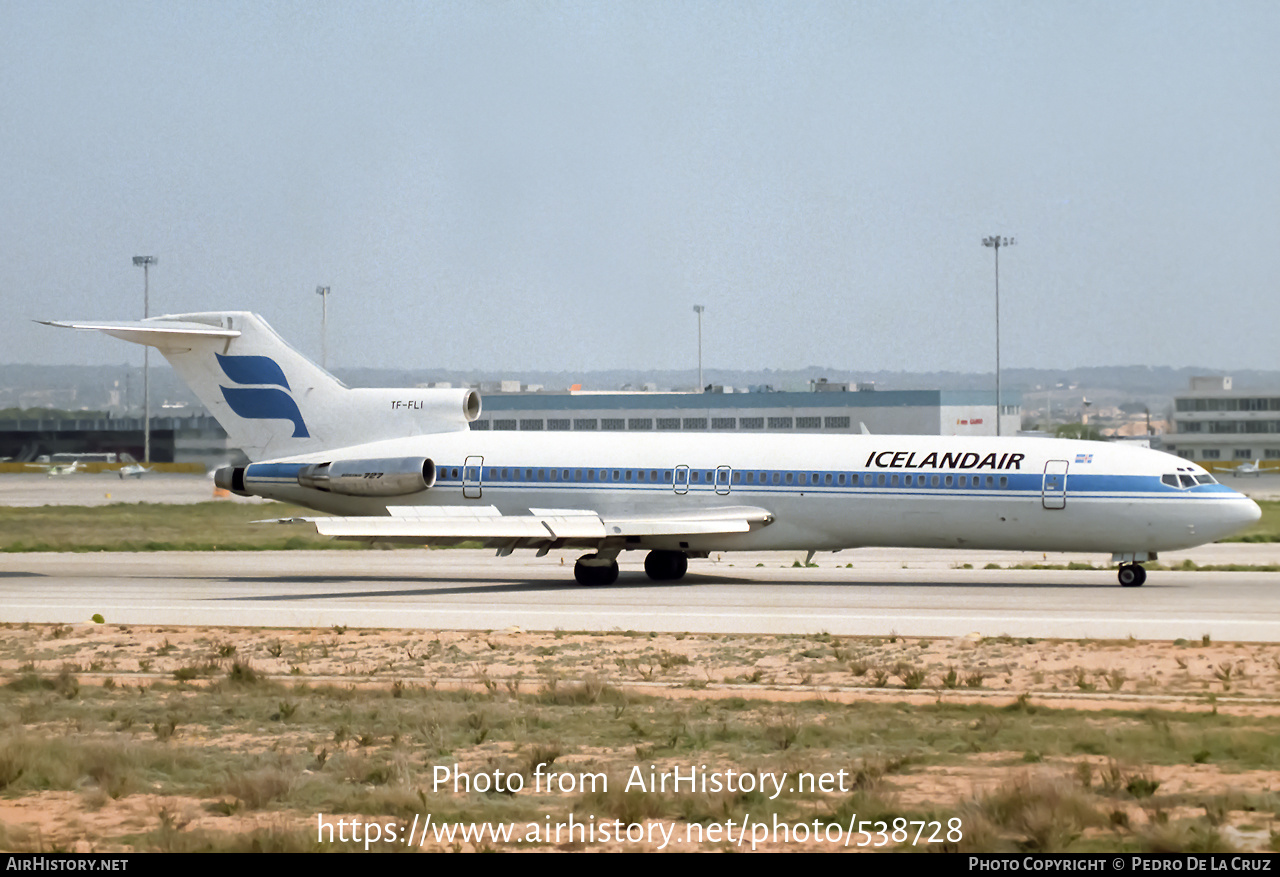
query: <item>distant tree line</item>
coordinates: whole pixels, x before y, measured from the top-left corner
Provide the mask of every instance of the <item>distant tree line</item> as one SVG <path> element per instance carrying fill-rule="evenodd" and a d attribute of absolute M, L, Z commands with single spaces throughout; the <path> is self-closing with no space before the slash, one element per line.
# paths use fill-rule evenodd
<path fill-rule="evenodd" d="M 1102 441 L 1106 439 L 1096 427 L 1079 423 L 1060 424 L 1055 428 L 1054 432 L 1057 437 L 1062 438 Z"/>
<path fill-rule="evenodd" d="M 103 419 L 109 417 L 108 412 L 95 410 L 69 410 L 46 408 L 28 408 L 11 407 L 0 409 L 0 420 L 50 420 L 59 421 L 64 420 Z"/>

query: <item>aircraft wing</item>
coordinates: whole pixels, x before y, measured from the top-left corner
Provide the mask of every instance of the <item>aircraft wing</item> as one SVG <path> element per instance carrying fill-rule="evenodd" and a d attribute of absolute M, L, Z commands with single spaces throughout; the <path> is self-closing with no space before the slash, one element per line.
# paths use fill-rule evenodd
<path fill-rule="evenodd" d="M 746 532 L 771 523 L 774 518 L 767 510 L 755 507 L 727 507 L 666 514 L 602 515 L 590 510 L 558 509 L 530 509 L 529 515 L 503 515 L 493 506 L 415 506 L 390 508 L 390 516 L 284 518 L 278 523 L 304 523 L 313 525 L 318 533 L 346 540 L 441 543 L 479 541 L 508 548 L 577 545 L 595 546 L 608 539 L 635 536 L 680 536 Z"/>

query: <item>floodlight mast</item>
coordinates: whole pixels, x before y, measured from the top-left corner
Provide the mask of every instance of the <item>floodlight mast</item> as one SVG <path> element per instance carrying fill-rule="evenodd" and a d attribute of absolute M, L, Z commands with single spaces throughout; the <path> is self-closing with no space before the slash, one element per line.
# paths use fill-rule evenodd
<path fill-rule="evenodd" d="M 697 314 L 698 328 L 698 392 L 704 392 L 702 360 L 702 315 L 705 310 L 705 306 L 701 305 L 693 305 L 693 311 Z"/>
<path fill-rule="evenodd" d="M 149 374 L 149 346 L 144 346 L 144 464 L 150 464 L 150 421 Z M 135 256 L 132 261 L 134 265 L 144 267 L 144 319 L 149 318 L 149 267 L 158 263 L 158 256 Z"/>
<path fill-rule="evenodd" d="M 995 249 L 995 304 L 996 356 L 996 400 L 997 414 L 996 419 L 997 437 L 1002 434 L 1001 422 L 1002 408 L 1001 384 L 1000 347 L 999 314 L 999 251 L 1002 246 L 1011 246 L 1016 243 L 1015 239 L 1010 237 L 990 236 L 983 239 L 983 245 Z"/>
<path fill-rule="evenodd" d="M 316 286 L 316 294 L 320 295 L 322 299 L 322 359 L 321 366 L 327 370 L 327 301 L 330 291 L 330 286 Z"/>

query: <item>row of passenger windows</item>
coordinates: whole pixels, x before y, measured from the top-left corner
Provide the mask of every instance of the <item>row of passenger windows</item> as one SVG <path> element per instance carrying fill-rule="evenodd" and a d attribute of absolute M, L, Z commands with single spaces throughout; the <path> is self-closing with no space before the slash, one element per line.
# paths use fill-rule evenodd
<path fill-rule="evenodd" d="M 472 430 L 521 431 L 611 431 L 634 430 L 639 431 L 664 430 L 764 430 L 811 429 L 849 429 L 852 422 L 850 416 L 807 416 L 799 417 L 738 417 L 596 418 L 500 418 L 473 421 L 470 425 Z"/>
<path fill-rule="evenodd" d="M 759 485 L 844 487 L 848 486 L 909 487 L 1008 488 L 1009 476 L 960 475 L 836 472 L 754 471 L 731 471 L 727 468 L 702 470 L 681 467 L 676 469 L 564 469 L 493 467 L 483 468 L 483 482 L 651 483 L 665 485 Z M 478 467 L 441 467 L 437 471 L 438 480 L 462 480 L 462 472 L 467 469 L 467 481 L 476 481 L 481 474 Z"/>

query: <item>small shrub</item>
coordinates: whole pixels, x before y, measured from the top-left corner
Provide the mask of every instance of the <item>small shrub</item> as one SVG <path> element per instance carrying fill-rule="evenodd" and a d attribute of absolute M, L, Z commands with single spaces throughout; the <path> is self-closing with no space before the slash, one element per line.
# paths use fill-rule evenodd
<path fill-rule="evenodd" d="M 1131 778 L 1125 786 L 1127 792 L 1136 799 L 1143 799 L 1151 797 L 1159 787 L 1160 783 L 1149 776 L 1138 775 Z"/>
<path fill-rule="evenodd" d="M 766 736 L 775 747 L 782 751 L 788 750 L 797 740 L 800 728 L 796 720 L 791 717 L 786 717 L 781 721 L 766 728 Z"/>
<path fill-rule="evenodd" d="M 227 680 L 232 683 L 240 685 L 254 685 L 264 681 L 263 677 L 252 665 L 248 660 L 235 660 L 227 674 Z"/>
<path fill-rule="evenodd" d="M 242 802 L 247 809 L 257 810 L 288 795 L 294 787 L 294 777 L 283 769 L 270 767 L 231 776 L 222 783 L 222 792 L 232 796 Z"/>
<path fill-rule="evenodd" d="M 902 682 L 906 689 L 913 690 L 920 688 L 926 677 L 926 673 L 923 669 L 905 664 L 899 664 L 895 669 L 895 673 Z"/>
<path fill-rule="evenodd" d="M 549 768 L 562 753 L 560 746 L 553 744 L 536 744 L 531 748 L 526 757 L 526 774 L 531 777 L 537 773 L 539 767 L 545 766 Z"/>

